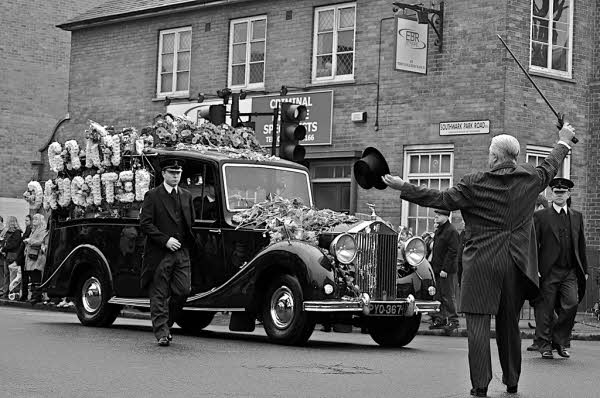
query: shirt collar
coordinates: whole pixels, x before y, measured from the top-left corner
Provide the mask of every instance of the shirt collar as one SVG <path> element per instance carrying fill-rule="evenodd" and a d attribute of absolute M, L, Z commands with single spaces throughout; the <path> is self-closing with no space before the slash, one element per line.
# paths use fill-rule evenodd
<path fill-rule="evenodd" d="M 169 185 L 165 182 L 163 180 L 163 184 L 168 194 L 171 194 L 171 192 L 174 188 L 175 189 L 175 193 L 177 193 L 177 188 L 175 187 L 173 187 Z"/>
<path fill-rule="evenodd" d="M 556 212 L 556 213 L 560 214 L 560 210 L 564 208 L 565 214 L 568 214 L 568 207 L 565 205 L 561 207 L 558 206 L 554 203 L 551 204 Z"/>

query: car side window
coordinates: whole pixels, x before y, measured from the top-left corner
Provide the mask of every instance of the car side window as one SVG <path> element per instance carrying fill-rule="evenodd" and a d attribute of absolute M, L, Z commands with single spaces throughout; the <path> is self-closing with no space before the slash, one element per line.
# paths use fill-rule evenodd
<path fill-rule="evenodd" d="M 216 220 L 218 217 L 219 207 L 214 168 L 211 165 L 196 161 L 187 164 L 182 177 L 181 186 L 187 189 L 192 193 L 192 197 L 195 214 L 195 219 L 204 221 L 209 220 Z"/>

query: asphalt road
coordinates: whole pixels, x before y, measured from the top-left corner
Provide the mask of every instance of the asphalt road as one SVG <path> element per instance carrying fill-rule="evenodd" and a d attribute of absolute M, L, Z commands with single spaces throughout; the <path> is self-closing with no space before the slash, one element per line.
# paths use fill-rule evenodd
<path fill-rule="evenodd" d="M 468 397 L 469 381 L 467 362 L 466 337 L 419 336 L 405 349 L 381 349 L 367 335 L 315 332 L 306 347 L 285 347 L 269 343 L 260 327 L 252 334 L 229 332 L 225 326 L 211 326 L 199 336 L 175 334 L 174 344 L 167 348 L 157 347 L 148 321 L 119 318 L 113 327 L 103 329 L 80 326 L 75 314 L 10 307 L 0 307 L 0 396 L 11 397 L 324 397 Z M 523 370 L 518 397 L 599 397 L 600 341 L 573 341 L 572 359 L 542 360 L 537 353 L 524 352 Z M 493 343 L 494 378 L 489 389 L 489 397 L 512 397 L 504 393 L 496 351 Z M 523 349 L 531 341 L 524 340 Z"/>

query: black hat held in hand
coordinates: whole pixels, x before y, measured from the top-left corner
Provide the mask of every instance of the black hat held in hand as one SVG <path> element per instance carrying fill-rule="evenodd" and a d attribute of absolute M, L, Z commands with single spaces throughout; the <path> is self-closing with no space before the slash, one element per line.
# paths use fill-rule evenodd
<path fill-rule="evenodd" d="M 386 161 L 382 154 L 376 149 L 372 147 L 368 147 L 364 151 L 360 160 L 354 163 L 354 177 L 358 184 L 364 189 L 369 189 L 373 187 L 382 190 L 388 187 L 382 180 L 383 175 L 391 173 Z"/>

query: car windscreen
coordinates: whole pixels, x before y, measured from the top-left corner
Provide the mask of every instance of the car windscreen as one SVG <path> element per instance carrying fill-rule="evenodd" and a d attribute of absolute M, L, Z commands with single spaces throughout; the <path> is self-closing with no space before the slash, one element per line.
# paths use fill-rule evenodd
<path fill-rule="evenodd" d="M 250 208 L 255 204 L 265 201 L 274 196 L 280 196 L 287 199 L 298 199 L 307 206 L 312 206 L 311 192 L 308 174 L 304 170 L 291 169 L 275 166 L 239 164 L 227 164 L 223 166 L 227 209 L 233 212 Z"/>

